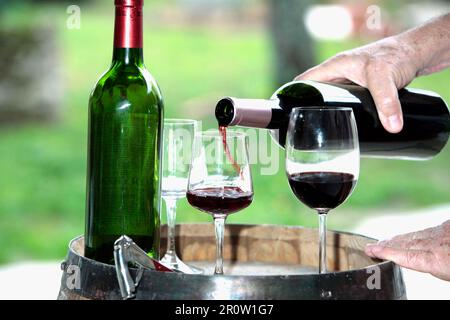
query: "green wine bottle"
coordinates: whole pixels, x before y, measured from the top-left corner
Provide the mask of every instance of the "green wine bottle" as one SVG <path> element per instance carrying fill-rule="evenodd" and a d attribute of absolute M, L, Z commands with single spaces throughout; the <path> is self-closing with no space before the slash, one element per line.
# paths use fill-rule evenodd
<path fill-rule="evenodd" d="M 90 96 L 89 108 L 88 158 L 85 245 L 85 256 L 104 263 L 113 263 L 113 246 L 116 239 L 123 235 L 129 236 L 153 258 L 159 258 L 160 192 L 160 171 L 163 113 L 163 104 L 161 94 L 157 84 L 143 64 L 142 33 L 142 0 L 115 0 L 116 12 L 113 60 L 110 69 L 101 77 Z"/>

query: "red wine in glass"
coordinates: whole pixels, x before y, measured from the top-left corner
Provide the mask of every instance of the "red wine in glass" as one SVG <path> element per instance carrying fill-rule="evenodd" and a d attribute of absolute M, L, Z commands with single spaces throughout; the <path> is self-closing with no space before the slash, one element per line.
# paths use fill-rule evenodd
<path fill-rule="evenodd" d="M 213 187 L 190 190 L 186 193 L 188 202 L 194 207 L 200 210 L 208 213 L 212 215 L 227 215 L 241 210 L 249 206 L 253 199 L 253 193 L 244 191 L 238 187 L 230 187 L 217 188 Z"/>
<path fill-rule="evenodd" d="M 352 191 L 356 183 L 356 180 L 353 174 L 336 172 L 302 172 L 304 173 L 289 174 L 288 179 L 291 188 L 298 199 L 306 205 L 313 209 L 334 209 L 344 202 L 348 197 Z"/>

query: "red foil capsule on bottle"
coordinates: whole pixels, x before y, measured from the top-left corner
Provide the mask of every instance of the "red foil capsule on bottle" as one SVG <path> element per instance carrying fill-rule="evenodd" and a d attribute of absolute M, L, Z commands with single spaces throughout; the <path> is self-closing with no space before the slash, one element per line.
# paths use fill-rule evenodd
<path fill-rule="evenodd" d="M 142 16 L 143 0 L 115 0 L 116 12 L 115 23 L 115 27 L 114 48 L 142 48 L 143 46 L 142 23 L 143 25 Z"/>

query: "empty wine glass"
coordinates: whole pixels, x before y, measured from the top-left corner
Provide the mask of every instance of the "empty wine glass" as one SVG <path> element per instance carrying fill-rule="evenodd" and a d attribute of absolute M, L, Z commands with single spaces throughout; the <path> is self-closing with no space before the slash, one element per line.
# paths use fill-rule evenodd
<path fill-rule="evenodd" d="M 163 161 L 162 196 L 166 204 L 167 218 L 167 252 L 161 260 L 164 264 L 173 269 L 192 274 L 202 273 L 202 270 L 186 264 L 180 260 L 176 253 L 175 234 L 176 212 L 176 205 L 178 200 L 186 196 L 189 170 L 192 154 L 192 147 L 195 134 L 198 129 L 198 121 L 187 119 L 166 119 L 164 122 L 163 149 Z"/>
<path fill-rule="evenodd" d="M 228 215 L 241 210 L 249 206 L 253 199 L 253 190 L 247 148 L 247 136 L 241 133 L 234 132 L 220 133 L 216 130 L 196 134 L 194 144 L 193 155 L 189 178 L 187 197 L 189 203 L 194 207 L 213 216 L 215 225 L 216 243 L 216 257 L 215 274 L 223 274 L 223 246 L 225 221 Z"/>
<path fill-rule="evenodd" d="M 319 215 L 319 273 L 327 273 L 326 258 L 326 219 L 328 212 L 341 204 L 348 198 L 355 186 L 359 173 L 359 146 L 357 130 L 352 108 L 316 107 L 300 107 L 292 110 L 290 117 L 287 135 L 286 152 L 286 170 L 290 186 L 292 190 L 299 200 L 309 207 L 316 210 Z"/>

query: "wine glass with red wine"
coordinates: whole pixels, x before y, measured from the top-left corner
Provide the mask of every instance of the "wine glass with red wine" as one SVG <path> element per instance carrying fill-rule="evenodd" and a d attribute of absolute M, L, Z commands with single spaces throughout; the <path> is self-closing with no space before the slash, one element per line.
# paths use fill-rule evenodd
<path fill-rule="evenodd" d="M 355 187 L 359 174 L 359 164 L 360 156 L 357 129 L 355 119 L 351 108 L 320 107 L 300 107 L 292 110 L 290 117 L 287 135 L 286 152 L 286 171 L 291 189 L 299 200 L 309 207 L 317 211 L 319 215 L 319 273 L 327 273 L 326 256 L 326 218 L 330 210 L 336 208 L 347 199 Z"/>
<path fill-rule="evenodd" d="M 193 154 L 188 183 L 187 200 L 194 207 L 211 215 L 214 219 L 216 239 L 216 259 L 215 274 L 223 274 L 223 248 L 225 221 L 228 215 L 239 211 L 249 206 L 253 199 L 253 189 L 247 149 L 247 136 L 242 133 L 212 130 L 196 134 L 194 141 Z"/>

